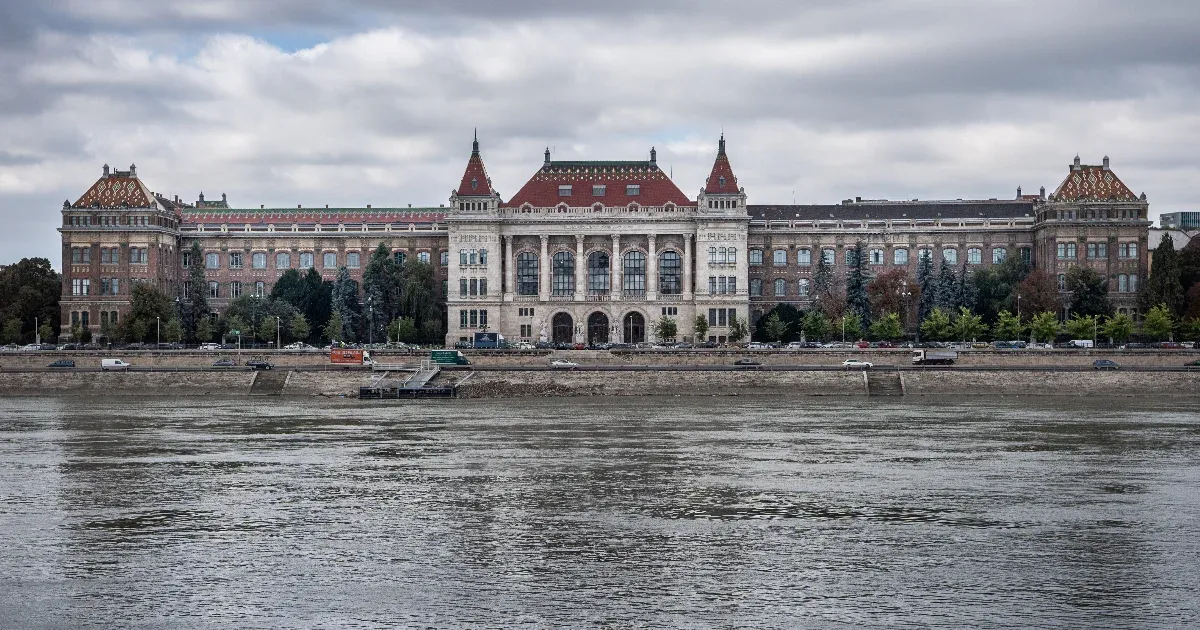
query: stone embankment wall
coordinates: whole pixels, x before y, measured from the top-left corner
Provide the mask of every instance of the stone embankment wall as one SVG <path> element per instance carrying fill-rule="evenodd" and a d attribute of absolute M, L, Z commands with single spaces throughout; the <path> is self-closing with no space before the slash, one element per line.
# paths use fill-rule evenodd
<path fill-rule="evenodd" d="M 249 372 L 64 372 L 6 372 L 0 375 L 0 396 L 77 396 L 92 397 L 115 396 L 145 396 L 160 397 L 247 394 L 256 374 Z"/>
<path fill-rule="evenodd" d="M 643 395 L 731 396 L 736 395 L 814 395 L 845 396 L 866 394 L 866 382 L 862 371 L 817 371 L 795 372 L 745 371 L 665 371 L 610 372 L 592 371 L 513 371 L 476 372 L 461 383 L 459 390 L 460 397 L 479 398 L 541 397 L 548 396 L 620 396 Z"/>

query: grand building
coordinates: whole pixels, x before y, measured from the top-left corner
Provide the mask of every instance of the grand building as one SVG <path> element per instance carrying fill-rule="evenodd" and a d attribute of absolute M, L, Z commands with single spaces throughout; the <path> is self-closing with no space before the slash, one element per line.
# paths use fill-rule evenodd
<path fill-rule="evenodd" d="M 1100 165 L 1083 165 L 1077 156 L 1054 193 L 1021 194 L 1007 200 L 893 201 L 853 199 L 830 205 L 752 205 L 735 175 L 722 136 L 710 174 L 691 198 L 658 166 L 653 147 L 646 161 L 552 161 L 548 150 L 539 170 L 507 201 L 495 190 L 476 139 L 462 176 L 445 205 L 437 207 L 339 208 L 231 208 L 227 200 L 186 202 L 153 191 L 139 178 L 135 165 L 123 172 L 104 165 L 101 177 L 77 200 L 62 207 L 63 280 L 62 317 L 64 332 L 77 325 L 99 332 L 128 314 L 132 284 L 150 282 L 173 294 L 203 289 L 218 310 L 240 295 L 266 293 L 286 269 L 315 269 L 330 281 L 342 266 L 358 280 L 370 255 L 382 242 L 399 262 L 413 256 L 432 264 L 447 301 L 447 344 L 470 338 L 474 332 L 501 332 L 506 338 L 576 342 L 638 342 L 653 339 L 652 322 L 665 315 L 676 319 L 679 338 L 692 338 L 697 314 L 708 319 L 710 340 L 725 340 L 734 321 L 755 319 L 778 303 L 810 305 L 815 261 L 824 256 L 837 274 L 845 273 L 848 252 L 862 240 L 873 272 L 903 267 L 915 275 L 918 258 L 977 270 L 1017 255 L 1063 280 L 1070 266 L 1090 266 L 1109 279 L 1110 296 L 1118 310 L 1137 315 L 1136 293 L 1147 268 L 1148 205 L 1145 194 L 1136 195 L 1111 171 L 1107 156 Z M 192 243 L 201 247 L 207 287 L 184 286 Z"/>

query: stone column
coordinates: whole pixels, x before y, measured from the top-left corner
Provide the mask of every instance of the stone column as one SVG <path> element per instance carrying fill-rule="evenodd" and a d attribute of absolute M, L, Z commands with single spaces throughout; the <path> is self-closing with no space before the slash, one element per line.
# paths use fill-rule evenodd
<path fill-rule="evenodd" d="M 503 294 L 505 301 L 512 301 L 516 292 L 515 279 L 516 255 L 513 248 L 513 235 L 504 235 L 504 251 L 501 259 L 505 265 Z"/>
<path fill-rule="evenodd" d="M 612 241 L 612 253 L 610 257 L 610 261 L 611 271 L 610 275 L 611 289 L 610 295 L 613 300 L 620 299 L 622 289 L 621 272 L 621 261 L 620 238 L 618 234 L 611 235 Z"/>
<path fill-rule="evenodd" d="M 693 234 L 684 234 L 684 252 L 682 266 L 683 299 L 688 300 L 692 299 L 693 291 L 692 277 L 693 257 L 692 246 Z"/>
<path fill-rule="evenodd" d="M 548 244 L 549 236 L 544 234 L 540 236 L 541 245 L 539 265 L 539 297 L 540 301 L 548 301 L 550 293 L 551 263 L 549 256 Z"/>
<path fill-rule="evenodd" d="M 650 234 L 648 238 L 646 293 L 646 299 L 652 301 L 656 299 L 658 283 L 658 272 L 656 242 L 656 235 Z"/>
<path fill-rule="evenodd" d="M 584 235 L 577 233 L 576 239 L 575 274 L 575 282 L 574 301 L 581 301 L 585 299 L 586 289 L 586 265 L 584 243 Z"/>

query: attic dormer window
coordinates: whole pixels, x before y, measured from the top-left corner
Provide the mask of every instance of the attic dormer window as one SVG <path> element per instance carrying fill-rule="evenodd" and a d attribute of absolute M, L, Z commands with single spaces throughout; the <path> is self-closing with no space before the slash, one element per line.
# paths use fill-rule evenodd
<path fill-rule="evenodd" d="M 593 185 L 592 190 L 593 188 L 593 196 L 599 197 L 601 196 L 605 196 L 606 192 L 606 185 Z"/>
<path fill-rule="evenodd" d="M 724 176 L 720 176 L 718 182 L 718 183 L 720 187 L 724 187 L 726 180 Z"/>
<path fill-rule="evenodd" d="M 560 197 L 568 197 L 572 195 L 572 185 L 558 185 L 558 193 Z"/>
<path fill-rule="evenodd" d="M 626 195 L 631 196 L 636 196 L 640 195 L 640 184 L 628 184 L 626 187 Z"/>
<path fill-rule="evenodd" d="M 471 187 L 473 190 L 477 188 L 478 182 L 479 181 L 475 178 L 474 177 L 471 181 Z"/>

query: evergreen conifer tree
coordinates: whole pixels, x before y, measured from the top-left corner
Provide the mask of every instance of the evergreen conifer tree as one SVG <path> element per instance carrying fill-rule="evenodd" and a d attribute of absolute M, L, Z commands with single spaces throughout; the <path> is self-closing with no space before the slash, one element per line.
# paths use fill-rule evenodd
<path fill-rule="evenodd" d="M 1171 234 L 1165 233 L 1159 245 L 1152 251 L 1153 259 L 1150 276 L 1145 284 L 1142 299 L 1144 310 L 1149 311 L 1153 306 L 1164 305 L 1175 316 L 1182 315 L 1184 304 L 1184 288 L 1181 281 L 1181 266 L 1179 253 L 1175 250 Z"/>
<path fill-rule="evenodd" d="M 354 342 L 357 338 L 356 332 L 359 328 L 360 318 L 360 310 L 357 281 L 352 279 L 346 267 L 341 267 L 338 271 L 332 290 L 331 311 L 338 316 L 341 327 L 339 341 Z"/>
<path fill-rule="evenodd" d="M 935 274 L 931 255 L 924 255 L 918 254 L 917 281 L 920 288 L 920 299 L 918 305 L 918 321 L 923 322 L 932 310 L 938 306 L 938 287 L 937 278 Z"/>
<path fill-rule="evenodd" d="M 851 254 L 851 265 L 847 275 L 846 286 L 847 309 L 851 313 L 858 315 L 860 322 L 863 327 L 869 326 L 871 313 L 870 303 L 867 291 L 867 286 L 870 279 L 864 245 L 861 240 L 856 242 Z"/>
<path fill-rule="evenodd" d="M 205 279 L 203 253 L 197 240 L 193 242 L 189 255 L 188 278 L 188 294 L 182 297 L 179 303 L 185 338 L 189 341 L 195 341 L 199 321 L 210 313 L 210 308 L 207 302 L 208 285 Z"/>

